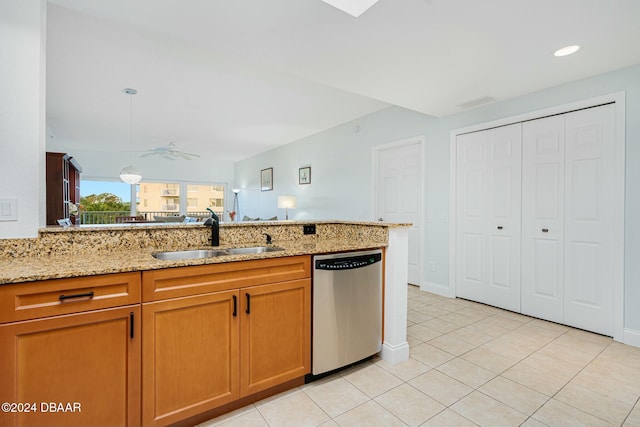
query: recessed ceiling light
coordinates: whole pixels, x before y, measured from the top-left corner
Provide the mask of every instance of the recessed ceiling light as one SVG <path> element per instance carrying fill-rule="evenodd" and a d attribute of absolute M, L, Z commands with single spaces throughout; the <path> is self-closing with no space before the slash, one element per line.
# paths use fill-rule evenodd
<path fill-rule="evenodd" d="M 572 54 L 576 52 L 580 49 L 580 46 L 576 45 L 570 45 L 572 46 L 567 46 L 559 49 L 554 52 L 554 56 L 559 57 L 566 56 Z"/>
<path fill-rule="evenodd" d="M 351 15 L 357 18 L 359 16 L 375 4 L 379 0 L 321 0 L 326 3 Z"/>

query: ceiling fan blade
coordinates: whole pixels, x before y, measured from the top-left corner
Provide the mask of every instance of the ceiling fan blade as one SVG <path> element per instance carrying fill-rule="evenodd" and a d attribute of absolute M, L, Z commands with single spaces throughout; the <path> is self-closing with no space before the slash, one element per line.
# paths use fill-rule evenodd
<path fill-rule="evenodd" d="M 169 160 L 175 160 L 179 158 L 190 160 L 200 157 L 198 154 L 188 153 L 183 152 L 176 148 L 177 146 L 175 142 L 171 142 L 166 146 L 162 147 L 158 147 L 151 149 L 145 151 L 140 157 L 146 157 L 154 155 L 157 155 Z"/>

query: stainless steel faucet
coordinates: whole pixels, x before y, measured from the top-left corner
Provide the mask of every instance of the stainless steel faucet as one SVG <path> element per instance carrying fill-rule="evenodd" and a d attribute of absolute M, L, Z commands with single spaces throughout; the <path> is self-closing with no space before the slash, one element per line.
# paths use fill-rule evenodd
<path fill-rule="evenodd" d="M 211 226 L 211 246 L 219 246 L 219 218 L 217 214 L 210 208 L 205 209 L 211 213 L 211 217 L 207 219 L 204 223 L 205 226 Z"/>

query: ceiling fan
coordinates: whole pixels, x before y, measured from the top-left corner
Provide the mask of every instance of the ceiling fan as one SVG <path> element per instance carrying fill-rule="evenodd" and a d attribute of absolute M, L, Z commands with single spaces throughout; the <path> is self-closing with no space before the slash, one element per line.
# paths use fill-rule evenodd
<path fill-rule="evenodd" d="M 187 160 L 192 160 L 201 156 L 196 154 L 188 153 L 182 151 L 178 149 L 175 142 L 171 142 L 166 146 L 162 146 L 148 150 L 143 154 L 139 156 L 142 158 L 152 156 L 158 156 L 170 160 L 175 160 L 181 158 Z"/>

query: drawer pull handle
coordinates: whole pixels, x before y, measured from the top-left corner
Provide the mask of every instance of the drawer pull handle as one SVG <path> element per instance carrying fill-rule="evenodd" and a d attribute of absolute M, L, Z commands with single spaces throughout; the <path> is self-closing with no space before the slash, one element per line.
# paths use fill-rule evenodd
<path fill-rule="evenodd" d="M 237 296 L 235 295 L 233 295 L 233 314 L 232 312 L 233 317 L 236 317 L 237 315 Z"/>
<path fill-rule="evenodd" d="M 547 233 L 549 230 L 550 229 L 544 228 L 543 227 L 542 232 Z"/>
<path fill-rule="evenodd" d="M 69 299 L 84 298 L 93 298 L 94 294 L 93 290 L 90 292 L 77 294 L 67 295 L 60 295 L 59 298 L 60 301 L 64 301 Z"/>
<path fill-rule="evenodd" d="M 246 314 L 250 314 L 250 294 L 246 293 L 247 306 L 246 310 Z"/>
<path fill-rule="evenodd" d="M 499 230 L 502 230 L 503 228 L 503 226 L 497 226 L 498 231 Z"/>

